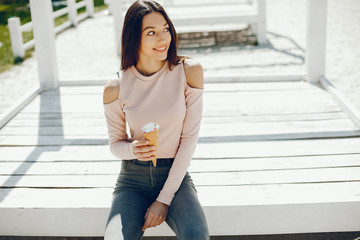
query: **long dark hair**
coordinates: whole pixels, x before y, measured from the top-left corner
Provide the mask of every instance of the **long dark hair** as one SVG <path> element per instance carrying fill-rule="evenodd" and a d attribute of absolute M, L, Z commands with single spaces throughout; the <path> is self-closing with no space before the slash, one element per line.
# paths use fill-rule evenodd
<path fill-rule="evenodd" d="M 132 66 L 137 64 L 139 57 L 139 51 L 141 39 L 142 29 L 142 23 L 143 17 L 151 12 L 157 12 L 161 13 L 169 25 L 169 29 L 171 36 L 171 41 L 170 46 L 168 52 L 167 59 L 169 63 L 170 70 L 172 66 L 179 64 L 182 61 L 187 57 L 177 56 L 177 35 L 174 27 L 172 23 L 164 9 L 160 4 L 154 1 L 150 0 L 137 0 L 130 6 L 125 16 L 123 28 L 122 32 L 121 47 L 121 70 L 125 70 Z"/>

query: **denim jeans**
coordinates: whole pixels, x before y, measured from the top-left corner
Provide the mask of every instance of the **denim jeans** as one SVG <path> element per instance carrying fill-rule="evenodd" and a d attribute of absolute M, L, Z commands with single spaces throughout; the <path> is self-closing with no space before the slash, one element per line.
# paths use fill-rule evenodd
<path fill-rule="evenodd" d="M 165 182 L 174 159 L 172 158 L 157 159 L 157 165 L 155 168 L 151 161 L 127 160 L 123 160 L 120 174 L 117 181 L 112 204 L 107 224 L 105 236 L 105 240 L 140 240 L 143 234 L 142 227 L 144 224 L 144 217 L 148 208 L 155 201 Z M 175 233 L 178 239 L 185 240 L 195 239 L 198 240 L 208 240 L 209 236 L 208 229 L 204 213 L 198 199 L 195 187 L 189 174 L 187 172 L 179 189 L 176 193 L 174 198 L 168 211 L 166 222 Z"/>

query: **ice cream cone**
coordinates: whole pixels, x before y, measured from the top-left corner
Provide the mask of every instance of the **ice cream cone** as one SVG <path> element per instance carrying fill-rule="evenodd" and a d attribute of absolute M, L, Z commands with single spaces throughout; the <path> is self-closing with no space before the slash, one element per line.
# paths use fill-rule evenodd
<path fill-rule="evenodd" d="M 159 125 L 155 123 L 149 123 L 145 125 L 142 127 L 144 138 L 149 141 L 149 145 L 151 145 L 155 146 L 155 156 L 154 160 L 152 160 L 154 167 L 156 167 L 157 159 L 158 140 L 159 134 Z"/>

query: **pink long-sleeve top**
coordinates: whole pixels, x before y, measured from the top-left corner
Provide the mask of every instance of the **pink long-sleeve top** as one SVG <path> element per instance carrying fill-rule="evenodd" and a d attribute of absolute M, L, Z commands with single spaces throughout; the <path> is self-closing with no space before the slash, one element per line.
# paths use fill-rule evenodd
<path fill-rule="evenodd" d="M 122 76 L 119 82 L 119 92 L 118 99 L 108 104 L 104 104 L 104 108 L 108 129 L 110 149 L 113 155 L 123 160 L 136 159 L 132 149 L 131 142 L 135 140 L 142 140 L 144 139 L 141 129 L 143 125 L 149 122 L 154 122 L 160 125 L 157 155 L 157 158 L 175 158 L 164 186 L 157 198 L 157 201 L 170 205 L 176 192 L 179 188 L 188 168 L 197 144 L 198 137 L 202 115 L 203 95 L 203 89 L 193 88 L 187 84 L 183 63 L 176 65 L 170 71 L 167 60 L 162 68 L 157 72 L 150 76 L 145 76 L 139 73 L 134 66 L 122 72 Z M 128 135 L 126 129 L 126 121 L 130 129 L 130 138 Z"/>

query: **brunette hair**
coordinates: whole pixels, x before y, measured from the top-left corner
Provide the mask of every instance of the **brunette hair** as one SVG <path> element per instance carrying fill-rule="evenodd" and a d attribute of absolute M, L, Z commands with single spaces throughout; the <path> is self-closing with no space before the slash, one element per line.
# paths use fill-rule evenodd
<path fill-rule="evenodd" d="M 143 17 L 148 14 L 152 12 L 157 12 L 161 13 L 169 25 L 169 31 L 171 35 L 171 41 L 170 46 L 168 52 L 167 58 L 169 65 L 170 71 L 172 66 L 176 65 L 183 61 L 187 57 L 177 56 L 177 35 L 174 27 L 172 23 L 164 9 L 160 4 L 152 0 L 137 0 L 130 6 L 125 16 L 123 28 L 122 32 L 121 47 L 121 70 L 125 70 L 132 66 L 137 64 L 139 57 L 139 51 L 142 33 L 142 25 Z"/>

